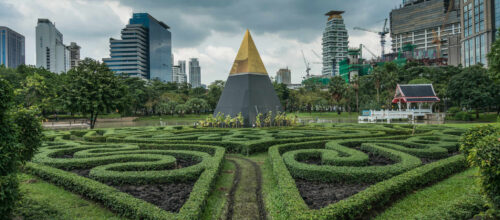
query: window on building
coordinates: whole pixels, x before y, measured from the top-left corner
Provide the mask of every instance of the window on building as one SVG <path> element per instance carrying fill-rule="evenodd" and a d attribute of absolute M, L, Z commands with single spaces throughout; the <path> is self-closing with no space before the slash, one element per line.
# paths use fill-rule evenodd
<path fill-rule="evenodd" d="M 497 31 L 500 27 L 500 0 L 495 0 L 494 4 L 495 22 L 495 27 Z"/>
<path fill-rule="evenodd" d="M 472 18 L 473 20 L 472 9 L 472 3 L 468 3 L 470 4 L 464 6 L 464 36 L 466 37 L 472 34 L 472 27 L 473 23 Z"/>
<path fill-rule="evenodd" d="M 475 62 L 476 64 L 481 62 L 481 49 L 480 36 L 477 36 L 473 39 L 475 39 Z"/>
<path fill-rule="evenodd" d="M 487 58 L 486 60 L 487 53 L 486 38 L 486 34 L 482 34 L 480 37 L 481 47 L 481 63 L 485 64 L 486 66 L 487 64 Z"/>

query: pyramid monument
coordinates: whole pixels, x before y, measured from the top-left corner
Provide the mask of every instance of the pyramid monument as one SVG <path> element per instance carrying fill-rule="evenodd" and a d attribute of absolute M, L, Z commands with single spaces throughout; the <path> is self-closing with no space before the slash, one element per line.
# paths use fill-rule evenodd
<path fill-rule="evenodd" d="M 230 72 L 223 91 L 214 112 L 215 116 L 218 112 L 235 117 L 240 111 L 245 119 L 245 126 L 251 126 L 255 123 L 256 117 L 260 112 L 264 115 L 270 111 L 275 112 L 282 111 L 282 107 L 261 58 L 248 29 L 247 29 Z"/>

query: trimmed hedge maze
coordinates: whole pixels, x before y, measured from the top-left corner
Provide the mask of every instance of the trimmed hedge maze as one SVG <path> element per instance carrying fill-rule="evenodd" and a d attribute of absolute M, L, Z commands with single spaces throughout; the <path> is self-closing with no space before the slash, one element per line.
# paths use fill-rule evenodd
<path fill-rule="evenodd" d="M 458 150 L 457 139 L 463 131 L 442 126 L 420 126 L 416 128 L 411 125 L 333 124 L 322 124 L 314 126 L 261 129 L 234 129 L 175 127 L 146 127 L 67 131 L 46 131 L 47 141 L 31 163 L 26 164 L 26 171 L 99 203 L 120 215 L 135 219 L 199 219 L 218 176 L 226 153 L 236 153 L 247 155 L 259 152 L 268 152 L 273 175 L 279 190 L 279 198 L 284 204 L 280 215 L 295 219 L 349 219 L 365 217 L 374 211 L 388 205 L 394 199 L 465 169 L 466 165 L 462 155 L 456 155 Z"/>

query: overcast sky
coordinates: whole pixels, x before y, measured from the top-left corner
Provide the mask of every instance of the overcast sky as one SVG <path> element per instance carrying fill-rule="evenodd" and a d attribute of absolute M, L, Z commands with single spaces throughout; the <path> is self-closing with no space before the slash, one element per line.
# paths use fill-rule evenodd
<path fill-rule="evenodd" d="M 377 34 L 352 29 L 357 26 L 379 31 L 382 27 L 384 18 L 388 18 L 391 10 L 401 4 L 401 0 L 194 0 L 132 0 L 112 1 L 90 0 L 0 0 L 0 26 L 6 26 L 24 35 L 26 39 L 26 63 L 35 65 L 35 29 L 38 18 L 47 18 L 56 23 L 56 27 L 64 36 L 64 43 L 76 42 L 82 47 L 81 56 L 100 60 L 109 56 L 109 37 L 120 38 L 120 32 L 134 12 L 146 12 L 171 27 L 174 60 L 187 60 L 191 57 L 199 57 L 202 73 L 202 83 L 207 84 L 219 79 L 226 80 L 244 33 L 245 29 L 249 28 L 269 75 L 273 77 L 279 68 L 287 67 L 291 69 L 293 83 L 299 83 L 305 74 L 305 67 L 301 52 L 302 49 L 310 63 L 322 61 L 311 50 L 315 51 L 321 56 L 321 39 L 327 17 L 323 15 L 330 10 L 345 10 L 343 17 L 348 30 L 350 47 L 358 47 L 360 43 L 367 45 L 376 55 L 380 53 L 379 38 Z M 321 74 L 321 64 L 312 64 L 312 74 Z M 390 42 L 385 48 L 390 49 Z"/>

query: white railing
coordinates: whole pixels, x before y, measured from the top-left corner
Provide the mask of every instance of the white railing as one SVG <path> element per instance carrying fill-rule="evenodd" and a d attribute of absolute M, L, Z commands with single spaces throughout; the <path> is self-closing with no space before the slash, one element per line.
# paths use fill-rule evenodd
<path fill-rule="evenodd" d="M 358 115 L 358 120 L 360 121 L 369 120 L 367 121 L 387 120 L 389 121 L 393 119 L 407 119 L 414 120 L 416 116 L 417 117 L 421 116 L 425 116 L 429 114 L 432 114 L 432 109 L 410 109 L 408 110 L 378 110 L 380 111 L 374 110 L 370 110 L 366 112 L 365 111 L 363 115 L 359 116 Z"/>

